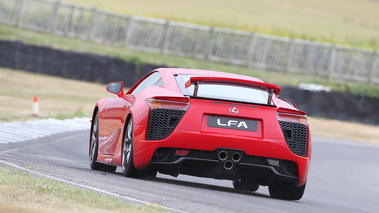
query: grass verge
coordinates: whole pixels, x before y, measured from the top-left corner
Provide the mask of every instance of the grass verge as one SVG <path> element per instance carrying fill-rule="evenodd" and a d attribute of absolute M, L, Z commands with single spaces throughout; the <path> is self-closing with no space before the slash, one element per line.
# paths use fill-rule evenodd
<path fill-rule="evenodd" d="M 90 117 L 94 106 L 97 101 L 104 97 L 111 97 L 113 96 L 105 91 L 105 85 L 58 78 L 57 77 L 45 76 L 39 74 L 17 71 L 9 69 L 0 69 L 0 122 L 19 120 L 26 120 L 31 119 L 32 107 L 34 96 L 38 96 L 40 112 L 40 116 L 44 118 L 52 117 L 62 119 L 74 117 Z"/>
<path fill-rule="evenodd" d="M 336 80 L 332 81 L 328 81 L 317 76 L 311 76 L 296 74 L 286 74 L 281 72 L 269 71 L 257 69 L 248 69 L 244 67 L 235 66 L 219 63 L 180 57 L 145 52 L 127 49 L 123 47 L 107 46 L 95 43 L 75 39 L 49 35 L 25 30 L 21 30 L 0 24 L 0 39 L 9 40 L 20 40 L 26 43 L 40 45 L 48 46 L 59 49 L 93 53 L 107 56 L 116 57 L 135 63 L 142 64 L 146 63 L 161 66 L 214 70 L 233 73 L 241 74 L 260 78 L 266 82 L 289 86 L 297 87 L 301 83 L 308 83 L 319 84 L 330 87 L 336 91 L 343 91 L 364 96 L 379 97 L 379 87 L 374 85 L 369 85 L 365 83 L 344 82 L 340 82 Z"/>
<path fill-rule="evenodd" d="M 152 17 L 172 20 L 248 31 L 252 31 L 274 35 L 327 42 L 360 47 L 378 49 L 379 47 L 379 16 L 377 11 L 379 11 L 379 2 L 371 0 L 320 0 L 316 1 L 306 0 L 251 0 L 247 1 L 243 0 L 232 1 L 226 0 L 198 0 L 186 1 L 164 0 L 157 1 L 145 0 L 134 1 L 112 0 L 105 1 L 101 0 L 65 0 L 73 3 L 99 7 L 99 9 L 127 14 Z"/>
<path fill-rule="evenodd" d="M 309 120 L 311 131 L 311 135 L 321 137 L 343 139 L 353 141 L 361 142 L 365 142 L 375 144 L 379 144 L 379 126 L 363 124 L 343 121 L 320 118 L 310 117 Z"/>
<path fill-rule="evenodd" d="M 9 213 L 28 212 L 34 213 L 45 212 L 61 213 L 66 212 L 124 212 L 138 213 L 149 212 L 153 213 L 160 212 L 169 212 L 157 205 L 146 206 L 146 207 L 134 205 L 94 192 L 78 189 L 68 185 L 55 181 L 33 177 L 26 173 L 21 172 L 0 167 L 0 211 Z"/>

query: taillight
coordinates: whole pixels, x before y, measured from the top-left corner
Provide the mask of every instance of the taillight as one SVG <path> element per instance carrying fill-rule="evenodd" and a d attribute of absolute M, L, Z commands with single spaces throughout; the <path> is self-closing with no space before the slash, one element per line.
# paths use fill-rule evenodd
<path fill-rule="evenodd" d="M 151 109 L 166 109 L 183 110 L 187 110 L 189 107 L 190 103 L 188 102 L 183 102 L 166 100 L 152 99 L 147 99 L 146 102 Z"/>
<path fill-rule="evenodd" d="M 285 113 L 278 112 L 277 115 L 278 120 L 280 121 L 284 121 L 298 123 L 306 125 L 308 124 L 307 121 L 307 116 L 305 115 L 301 115 Z"/>

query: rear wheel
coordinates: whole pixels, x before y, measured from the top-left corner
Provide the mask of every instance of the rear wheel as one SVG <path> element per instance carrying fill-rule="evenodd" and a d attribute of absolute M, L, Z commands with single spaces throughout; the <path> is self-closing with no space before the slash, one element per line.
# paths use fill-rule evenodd
<path fill-rule="evenodd" d="M 109 172 L 115 172 L 117 167 L 115 166 L 102 164 L 97 162 L 98 150 L 98 129 L 99 131 L 98 124 L 98 114 L 97 112 L 92 123 L 91 137 L 90 150 L 90 168 L 93 170 L 99 170 Z"/>
<path fill-rule="evenodd" d="M 134 167 L 133 154 L 133 122 L 132 118 L 130 118 L 127 125 L 125 133 L 123 145 L 122 164 L 122 172 L 124 176 L 129 177 L 138 177 L 138 170 Z"/>
<path fill-rule="evenodd" d="M 248 181 L 244 180 L 246 181 L 238 180 L 234 180 L 233 182 L 233 186 L 236 190 L 245 191 L 249 191 L 254 192 L 258 190 L 259 188 L 259 184 L 258 184 Z"/>
<path fill-rule="evenodd" d="M 278 183 L 274 182 L 269 185 L 269 192 L 271 197 L 280 199 L 291 200 L 299 200 L 301 199 L 303 195 L 305 190 L 306 184 L 303 184 L 305 185 L 298 187 L 294 186 L 293 187 L 291 183 Z"/>

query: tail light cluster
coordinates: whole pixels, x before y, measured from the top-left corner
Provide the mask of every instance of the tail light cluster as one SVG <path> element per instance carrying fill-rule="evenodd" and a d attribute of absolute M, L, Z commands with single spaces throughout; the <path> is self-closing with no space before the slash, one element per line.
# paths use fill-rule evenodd
<path fill-rule="evenodd" d="M 146 102 L 150 108 L 151 109 L 164 109 L 183 110 L 187 110 L 189 107 L 189 102 L 176 101 L 170 100 L 152 99 L 147 99 Z"/>
<path fill-rule="evenodd" d="M 307 117 L 306 115 L 302 115 L 286 113 L 278 112 L 277 115 L 278 120 L 281 121 L 297 123 L 307 125 L 308 123 Z"/>

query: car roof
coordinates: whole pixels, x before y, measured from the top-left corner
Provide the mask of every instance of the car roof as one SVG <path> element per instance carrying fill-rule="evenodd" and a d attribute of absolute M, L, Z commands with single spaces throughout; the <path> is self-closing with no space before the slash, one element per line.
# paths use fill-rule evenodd
<path fill-rule="evenodd" d="M 175 68 L 159 68 L 154 70 L 159 72 L 171 75 L 177 74 L 180 75 L 201 75 L 208 76 L 223 77 L 239 79 L 252 80 L 252 81 L 263 82 L 261 79 L 248 76 L 241 75 L 223 72 L 206 70 L 195 69 Z"/>

